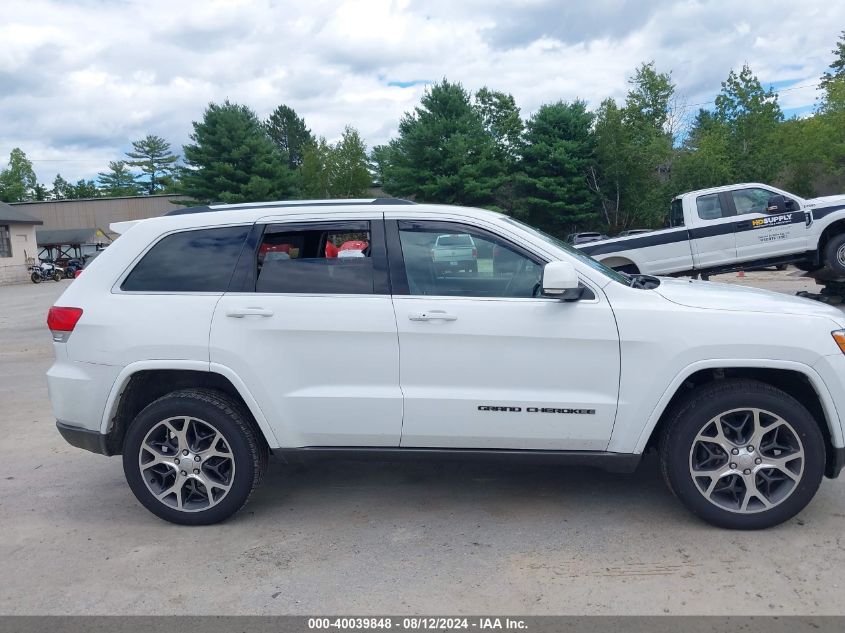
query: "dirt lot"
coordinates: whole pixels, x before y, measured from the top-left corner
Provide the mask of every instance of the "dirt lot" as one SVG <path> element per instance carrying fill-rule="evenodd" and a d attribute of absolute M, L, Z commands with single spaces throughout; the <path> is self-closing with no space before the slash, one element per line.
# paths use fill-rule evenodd
<path fill-rule="evenodd" d="M 135 501 L 124 481 L 120 460 L 93 455 L 66 445 L 55 430 L 43 377 L 53 355 L 44 314 L 68 281 L 0 288 L 0 573 L 0 614 L 95 614 L 460 613 L 595 614 L 845 614 L 845 482 L 825 480 L 816 499 L 799 517 L 776 529 L 754 533 L 727 532 L 708 527 L 687 514 L 665 488 L 651 458 L 632 477 L 578 469 L 468 465 L 340 463 L 297 470 L 276 462 L 248 509 L 220 527 L 182 528 L 158 520 Z M 788 273 L 761 272 L 715 279 L 793 292 L 813 285 Z"/>

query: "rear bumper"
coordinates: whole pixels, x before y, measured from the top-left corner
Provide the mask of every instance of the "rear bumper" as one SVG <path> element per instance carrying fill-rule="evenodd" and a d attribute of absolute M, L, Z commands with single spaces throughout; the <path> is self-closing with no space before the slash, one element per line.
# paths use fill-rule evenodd
<path fill-rule="evenodd" d="M 72 446 L 107 456 L 111 454 L 108 449 L 106 441 L 107 436 L 99 432 L 70 425 L 57 420 L 56 425 L 58 430 L 64 439 Z"/>
<path fill-rule="evenodd" d="M 830 478 L 837 478 L 845 465 L 845 448 L 834 448 L 832 458 L 828 460 L 827 468 L 825 475 Z"/>

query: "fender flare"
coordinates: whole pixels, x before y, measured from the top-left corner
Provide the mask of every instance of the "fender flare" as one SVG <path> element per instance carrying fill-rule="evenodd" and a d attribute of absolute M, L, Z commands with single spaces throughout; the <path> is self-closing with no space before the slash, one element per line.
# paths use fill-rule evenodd
<path fill-rule="evenodd" d="M 732 368 L 781 369 L 799 372 L 808 379 L 818 395 L 825 415 L 833 447 L 845 447 L 843 436 L 842 423 L 829 390 L 822 378 L 814 368 L 808 365 L 794 361 L 759 359 L 708 359 L 692 363 L 684 368 L 667 387 L 651 414 L 639 437 L 633 452 L 638 454 L 643 452 L 647 443 L 671 399 L 686 380 L 693 374 L 703 369 Z"/>
<path fill-rule="evenodd" d="M 245 384 L 236 373 L 226 366 L 206 361 L 188 360 L 145 360 L 131 363 L 122 368 L 112 386 L 107 399 L 100 426 L 100 433 L 107 434 L 118 405 L 119 399 L 132 376 L 141 371 L 156 370 L 184 370 L 218 374 L 226 378 L 233 386 L 242 398 L 268 443 L 271 449 L 280 446 L 271 426 L 258 403 Z"/>

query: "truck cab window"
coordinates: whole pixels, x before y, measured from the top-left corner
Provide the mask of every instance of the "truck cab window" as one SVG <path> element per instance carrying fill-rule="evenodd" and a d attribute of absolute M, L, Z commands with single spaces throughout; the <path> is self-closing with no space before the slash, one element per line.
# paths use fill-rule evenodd
<path fill-rule="evenodd" d="M 706 220 L 710 220 L 719 219 L 728 215 L 726 212 L 724 214 L 718 193 L 714 193 L 700 196 L 696 200 L 696 205 L 699 218 Z"/>

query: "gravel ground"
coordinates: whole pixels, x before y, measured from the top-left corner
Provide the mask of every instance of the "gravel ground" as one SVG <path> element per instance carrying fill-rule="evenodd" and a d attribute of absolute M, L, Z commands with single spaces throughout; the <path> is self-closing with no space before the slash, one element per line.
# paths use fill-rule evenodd
<path fill-rule="evenodd" d="M 306 614 L 310 613 L 615 614 L 844 614 L 845 484 L 825 479 L 816 499 L 798 518 L 769 531 L 745 533 L 713 529 L 690 516 L 665 489 L 653 458 L 646 459 L 635 475 L 617 475 L 584 469 L 463 464 L 406 464 L 338 463 L 296 469 L 273 461 L 268 477 L 246 510 L 221 526 L 182 528 L 159 521 L 136 502 L 124 481 L 120 460 L 90 454 L 66 445 L 55 430 L 43 375 L 51 363 L 52 351 L 44 314 L 68 282 L 0 287 L 0 571 L 0 614 Z M 722 276 L 713 280 L 754 285 L 790 293 L 815 286 L 790 272 L 761 272 Z"/>

